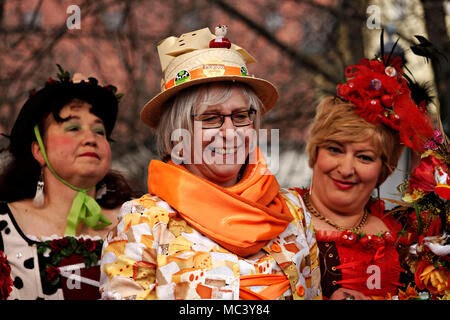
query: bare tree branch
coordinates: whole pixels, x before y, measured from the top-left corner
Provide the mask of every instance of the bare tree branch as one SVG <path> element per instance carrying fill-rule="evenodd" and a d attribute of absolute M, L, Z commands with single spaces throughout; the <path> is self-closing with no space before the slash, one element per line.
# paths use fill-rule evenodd
<path fill-rule="evenodd" d="M 209 0 L 210 2 L 219 6 L 231 15 L 242 21 L 251 29 L 284 52 L 296 62 L 305 67 L 309 71 L 324 76 L 329 81 L 335 83 L 341 81 L 335 74 L 331 73 L 319 62 L 309 56 L 303 54 L 286 44 L 280 41 L 264 27 L 244 15 L 232 6 L 221 0 Z"/>
<path fill-rule="evenodd" d="M 446 1 L 426 0 L 422 0 L 423 10 L 424 8 L 425 23 L 429 39 L 434 45 L 440 47 L 438 50 L 442 51 L 447 57 L 446 59 L 450 59 L 450 40 L 447 32 L 445 11 L 443 6 Z M 434 60 L 432 64 L 436 86 L 438 89 L 438 95 L 441 120 L 447 135 L 450 135 L 450 64 L 446 61 L 441 60 L 441 62 Z"/>

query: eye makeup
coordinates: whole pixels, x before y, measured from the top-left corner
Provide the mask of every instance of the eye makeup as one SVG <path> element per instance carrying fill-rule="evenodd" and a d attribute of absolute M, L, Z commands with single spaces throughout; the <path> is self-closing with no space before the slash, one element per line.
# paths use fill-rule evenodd
<path fill-rule="evenodd" d="M 78 123 L 74 122 L 70 122 L 64 125 L 64 131 L 73 131 L 81 129 L 81 125 Z"/>

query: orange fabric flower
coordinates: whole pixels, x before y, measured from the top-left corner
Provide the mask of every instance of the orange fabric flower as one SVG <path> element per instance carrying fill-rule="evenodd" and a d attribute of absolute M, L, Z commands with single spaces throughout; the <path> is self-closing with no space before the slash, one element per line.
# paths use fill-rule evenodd
<path fill-rule="evenodd" d="M 403 291 L 399 289 L 398 295 L 398 299 L 401 300 L 416 300 L 418 297 L 418 293 L 415 287 L 412 287 L 410 282 L 404 293 Z"/>
<path fill-rule="evenodd" d="M 425 288 L 430 291 L 433 295 L 441 295 L 445 294 L 445 292 L 450 290 L 450 278 L 448 270 L 441 270 L 437 269 L 431 264 L 425 261 L 421 261 L 416 271 L 415 277 L 416 283 L 419 289 L 423 289 Z"/>

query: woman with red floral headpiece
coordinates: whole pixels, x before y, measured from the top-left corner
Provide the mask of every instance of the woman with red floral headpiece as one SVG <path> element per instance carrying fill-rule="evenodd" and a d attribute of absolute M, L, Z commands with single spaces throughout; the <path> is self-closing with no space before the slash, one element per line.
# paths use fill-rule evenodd
<path fill-rule="evenodd" d="M 423 105 L 417 106 L 402 72 L 400 59 L 383 56 L 374 60 L 361 59 L 360 64 L 346 67 L 347 82 L 338 85 L 338 97 L 327 97 L 319 104 L 307 148 L 310 157 L 309 164 L 313 171 L 310 188 L 303 190 L 297 189 L 302 195 L 304 211 L 312 216 L 319 248 L 321 269 L 321 283 L 324 297 L 331 299 L 384 299 L 396 294 L 401 270 L 398 253 L 396 249 L 397 232 L 401 227 L 384 209 L 384 202 L 371 198 L 373 190 L 379 187 L 394 170 L 405 145 L 418 151 L 432 132 L 431 122 L 423 112 Z"/>

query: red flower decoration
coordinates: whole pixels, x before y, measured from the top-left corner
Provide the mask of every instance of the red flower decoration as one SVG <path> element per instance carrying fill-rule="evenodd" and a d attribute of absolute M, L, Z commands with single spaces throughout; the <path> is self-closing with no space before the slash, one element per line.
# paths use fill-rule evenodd
<path fill-rule="evenodd" d="M 51 77 L 49 77 L 46 82 L 45 85 L 46 86 L 52 85 L 58 83 L 59 81 L 54 79 Z"/>
<path fill-rule="evenodd" d="M 433 140 L 437 142 L 438 144 L 442 144 L 444 141 L 444 139 L 442 133 L 439 129 L 436 129 L 434 132 L 433 136 Z"/>
<path fill-rule="evenodd" d="M 61 250 L 69 245 L 69 241 L 67 238 L 63 238 L 61 239 L 57 239 L 50 241 L 50 243 L 49 244 L 52 249 L 58 252 L 58 251 L 62 251 Z"/>
<path fill-rule="evenodd" d="M 416 242 L 418 237 L 416 231 L 414 231 L 412 227 L 410 227 L 406 230 L 406 234 L 404 235 L 399 237 L 399 244 L 403 245 L 404 246 L 409 246 L 415 242 Z"/>
<path fill-rule="evenodd" d="M 59 71 L 57 74 L 57 79 L 55 79 L 51 77 L 49 77 L 45 83 L 44 87 L 50 86 L 62 83 L 74 83 L 72 77 L 72 76 L 69 71 L 64 70 L 58 63 L 57 66 Z M 122 93 L 117 93 L 117 89 L 115 86 L 111 85 L 102 86 L 108 90 L 112 91 L 112 92 L 115 96 L 118 102 L 119 102 L 123 95 Z M 88 83 L 94 86 L 99 86 L 98 81 L 97 79 L 93 77 L 89 77 L 87 83 Z M 29 91 L 29 97 L 30 97 L 39 92 L 34 89 L 33 89 Z M 85 83 L 85 80 L 82 80 L 81 83 Z"/>
<path fill-rule="evenodd" d="M 411 92 L 406 81 L 403 77 L 402 62 L 399 57 L 391 58 L 390 65 L 385 65 L 381 59 L 376 59 L 370 60 L 366 58 L 361 59 L 358 64 L 346 67 L 345 72 L 347 83 L 340 83 L 337 88 L 337 93 L 339 97 L 353 103 L 355 107 L 355 112 L 367 121 L 378 125 L 383 124 L 388 126 L 399 132 L 402 143 L 416 150 L 422 150 L 423 146 L 424 140 L 432 136 L 433 131 L 430 119 L 420 110 L 411 97 Z"/>
<path fill-rule="evenodd" d="M 37 92 L 35 88 L 31 89 L 29 91 L 29 97 L 30 97 L 36 94 Z"/>
<path fill-rule="evenodd" d="M 435 169 L 438 165 L 445 170 L 447 170 L 447 166 L 445 164 L 442 160 L 438 159 L 432 155 L 422 158 L 418 167 L 414 171 L 409 181 L 411 192 L 414 190 L 421 190 L 425 192 L 434 192 L 436 184 L 434 175 Z"/>
<path fill-rule="evenodd" d="M 91 240 L 92 239 L 83 239 L 85 240 L 80 240 L 82 241 L 82 245 L 89 251 L 87 252 L 93 252 L 96 248 L 96 242 Z"/>
<path fill-rule="evenodd" d="M 50 283 L 55 282 L 58 280 L 59 280 L 60 272 L 60 270 L 56 267 L 54 266 L 50 266 L 46 268 L 45 273 L 45 280 Z"/>
<path fill-rule="evenodd" d="M 7 258 L 1 250 L 0 253 L 0 300 L 6 300 L 10 294 L 12 290 L 13 282 L 11 276 L 10 277 L 11 272 L 11 268 L 7 260 Z"/>
<path fill-rule="evenodd" d="M 88 83 L 94 85 L 98 85 L 98 81 L 97 79 L 93 77 L 89 77 L 88 79 Z"/>

